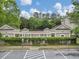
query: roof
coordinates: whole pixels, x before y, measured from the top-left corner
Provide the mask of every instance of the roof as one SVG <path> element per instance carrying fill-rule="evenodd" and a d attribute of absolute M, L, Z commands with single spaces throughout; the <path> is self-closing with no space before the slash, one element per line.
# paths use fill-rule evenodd
<path fill-rule="evenodd" d="M 45 28 L 44 31 L 50 31 L 50 29 L 49 28 Z"/>
<path fill-rule="evenodd" d="M 38 33 L 39 34 L 40 33 L 45 34 L 46 33 L 50 33 L 46 31 L 31 31 L 28 33 Z"/>
<path fill-rule="evenodd" d="M 70 27 L 64 24 L 62 24 L 56 27 L 54 28 L 57 30 L 70 30 Z"/>
<path fill-rule="evenodd" d="M 8 25 L 2 25 L 4 26 L 0 27 L 0 30 L 14 30 L 14 28 Z"/>
<path fill-rule="evenodd" d="M 22 31 L 29 31 L 29 29 L 25 28 L 23 28 Z"/>

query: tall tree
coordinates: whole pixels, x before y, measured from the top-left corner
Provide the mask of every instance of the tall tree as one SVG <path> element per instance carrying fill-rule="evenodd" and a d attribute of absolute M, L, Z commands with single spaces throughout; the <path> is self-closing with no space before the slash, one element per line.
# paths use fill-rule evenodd
<path fill-rule="evenodd" d="M 15 1 L 17 0 L 0 0 L 0 26 L 4 25 L 5 24 L 11 25 L 12 26 L 20 28 L 19 27 L 20 23 L 19 14 L 20 12 L 18 7 L 17 6 Z"/>
<path fill-rule="evenodd" d="M 73 30 L 77 37 L 79 37 L 79 4 L 79 0 L 72 0 L 72 2 L 75 7 L 75 9 L 73 13 L 68 14 L 70 18 L 74 23 L 78 25 L 78 27 L 77 27 L 74 29 Z"/>
<path fill-rule="evenodd" d="M 79 25 L 79 0 L 72 0 L 73 5 L 75 5 L 75 9 L 73 13 L 68 14 L 71 20 L 75 23 Z"/>

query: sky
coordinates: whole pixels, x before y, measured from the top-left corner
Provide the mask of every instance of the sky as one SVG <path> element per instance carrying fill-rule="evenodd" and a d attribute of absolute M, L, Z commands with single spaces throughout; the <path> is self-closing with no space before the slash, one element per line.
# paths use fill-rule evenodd
<path fill-rule="evenodd" d="M 66 12 L 71 12 L 69 13 L 73 12 L 73 10 L 75 6 L 73 5 L 72 4 L 72 0 L 16 0 L 16 2 L 18 6 L 19 7 L 21 12 L 21 16 L 27 17 L 25 16 L 30 17 L 30 14 L 34 12 L 40 12 L 47 13 L 45 12 L 52 13 L 58 13 L 62 16 L 65 16 L 66 14 Z"/>

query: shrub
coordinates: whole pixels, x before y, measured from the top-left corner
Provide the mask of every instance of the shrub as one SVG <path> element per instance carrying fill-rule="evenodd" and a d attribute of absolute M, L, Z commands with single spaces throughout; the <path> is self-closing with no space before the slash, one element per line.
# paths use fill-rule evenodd
<path fill-rule="evenodd" d="M 73 38 L 67 37 L 45 37 L 35 38 L 18 38 L 14 37 L 16 38 L 12 37 L 8 38 L 10 37 L 3 38 L 5 37 L 1 37 L 0 40 L 1 40 L 12 45 L 21 45 L 22 44 L 22 40 L 23 39 L 24 39 L 24 42 L 23 43 L 27 43 L 30 45 L 31 42 L 31 45 L 43 45 L 47 44 L 45 45 L 50 44 L 48 45 L 53 44 L 76 44 L 76 38 L 71 37 Z M 27 41 L 28 39 L 28 42 Z"/>

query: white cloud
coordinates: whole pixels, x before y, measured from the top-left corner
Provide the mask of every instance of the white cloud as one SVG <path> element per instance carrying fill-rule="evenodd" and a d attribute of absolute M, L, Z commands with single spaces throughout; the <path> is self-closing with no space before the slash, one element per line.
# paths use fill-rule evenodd
<path fill-rule="evenodd" d="M 68 6 L 68 13 L 70 13 L 74 12 L 75 6 L 71 4 L 71 5 Z"/>
<path fill-rule="evenodd" d="M 61 10 L 57 10 L 57 13 L 61 16 L 66 16 L 66 13 L 65 12 Z"/>
<path fill-rule="evenodd" d="M 60 3 L 56 3 L 55 6 L 54 6 L 57 11 L 57 13 L 61 16 L 66 16 L 68 11 L 68 13 L 72 13 L 74 11 L 75 7 L 75 6 L 71 4 L 72 5 L 66 6 L 62 6 L 62 4 Z"/>
<path fill-rule="evenodd" d="M 55 6 L 54 6 L 57 11 L 57 13 L 61 16 L 66 16 L 66 12 L 67 11 L 63 10 L 63 7 L 61 3 L 56 3 Z"/>
<path fill-rule="evenodd" d="M 50 10 L 48 10 L 48 13 L 52 14 L 52 11 Z"/>
<path fill-rule="evenodd" d="M 63 7 L 63 9 L 60 14 L 62 16 L 66 16 L 68 11 L 67 8 Z"/>
<path fill-rule="evenodd" d="M 44 14 L 48 13 L 46 11 L 42 11 L 43 15 Z"/>
<path fill-rule="evenodd" d="M 21 4 L 24 5 L 31 5 L 32 4 L 32 0 L 21 0 Z"/>
<path fill-rule="evenodd" d="M 30 13 L 39 12 L 37 13 L 41 12 L 35 8 L 31 8 L 30 11 Z"/>
<path fill-rule="evenodd" d="M 20 17 L 25 17 L 23 18 L 29 19 L 31 17 L 29 13 L 28 12 L 23 10 L 24 11 L 21 11 Z"/>
<path fill-rule="evenodd" d="M 60 9 L 62 9 L 62 7 L 61 3 L 56 3 L 54 7 L 59 10 Z"/>
<path fill-rule="evenodd" d="M 46 11 L 42 11 L 43 14 L 48 14 L 46 13 L 52 14 L 52 11 L 50 10 Z"/>

